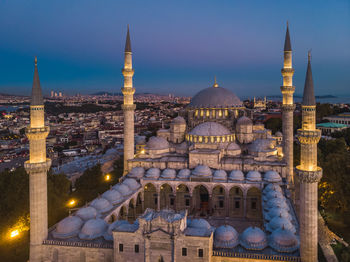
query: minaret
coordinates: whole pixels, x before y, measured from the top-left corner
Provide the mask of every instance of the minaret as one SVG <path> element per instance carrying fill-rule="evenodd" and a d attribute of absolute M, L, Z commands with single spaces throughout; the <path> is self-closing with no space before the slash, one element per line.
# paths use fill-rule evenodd
<path fill-rule="evenodd" d="M 51 160 L 46 157 L 46 138 L 49 132 L 49 127 L 45 126 L 44 117 L 44 106 L 37 66 L 37 59 L 35 56 L 35 66 L 30 107 L 30 124 L 26 129 L 26 136 L 28 137 L 30 145 L 30 156 L 29 160 L 25 162 L 24 166 L 29 176 L 29 189 L 30 211 L 30 254 L 29 261 L 32 262 L 42 261 L 42 252 L 41 248 L 42 242 L 46 239 L 48 231 L 47 210 L 47 172 L 51 164 Z"/>
<path fill-rule="evenodd" d="M 124 96 L 124 102 L 122 106 L 122 109 L 124 113 L 124 176 L 128 171 L 127 160 L 134 158 L 134 111 L 136 107 L 133 100 L 133 96 L 136 90 L 133 87 L 133 80 L 134 70 L 132 67 L 132 57 L 131 44 L 129 30 L 129 26 L 128 26 L 126 39 L 125 50 L 124 68 L 122 69 L 122 73 L 124 77 L 124 87 L 121 89 Z"/>
<path fill-rule="evenodd" d="M 298 138 L 300 142 L 301 146 L 300 165 L 296 167 L 296 172 L 300 185 L 300 241 L 300 250 L 302 262 L 314 262 L 318 261 L 317 257 L 318 251 L 318 218 L 318 183 L 322 176 L 322 169 L 317 166 L 317 144 L 320 140 L 321 134 L 320 130 L 316 129 L 316 106 L 311 67 L 311 56 L 309 51 L 308 56 L 308 62 L 302 105 L 302 128 L 297 131 Z"/>
<path fill-rule="evenodd" d="M 282 114 L 282 121 L 283 143 L 283 152 L 285 161 L 287 165 L 287 170 L 286 175 L 287 181 L 291 186 L 294 182 L 293 175 L 293 114 L 295 107 L 293 99 L 293 94 L 296 88 L 293 86 L 292 79 L 294 73 L 294 69 L 292 67 L 292 52 L 289 32 L 288 23 L 287 24 L 287 28 L 285 40 L 284 51 L 284 66 L 281 71 L 283 78 L 283 86 L 281 86 L 281 91 L 283 95 Z"/>

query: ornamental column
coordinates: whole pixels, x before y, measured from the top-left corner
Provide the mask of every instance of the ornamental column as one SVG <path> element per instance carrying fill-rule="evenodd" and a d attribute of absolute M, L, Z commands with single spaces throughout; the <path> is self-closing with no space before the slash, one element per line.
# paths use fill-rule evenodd
<path fill-rule="evenodd" d="M 30 124 L 26 129 L 26 135 L 29 140 L 30 152 L 30 156 L 29 160 L 25 162 L 24 166 L 29 176 L 29 190 L 30 212 L 30 247 L 29 262 L 37 262 L 42 261 L 42 243 L 47 237 L 48 232 L 47 205 L 47 172 L 51 165 L 51 160 L 46 157 L 46 138 L 49 132 L 49 127 L 45 126 L 44 117 L 44 106 L 37 66 L 37 59 L 35 56 L 35 67 L 32 90 L 30 109 Z"/>
<path fill-rule="evenodd" d="M 283 152 L 285 161 L 287 165 L 287 169 L 286 176 L 287 181 L 291 186 L 294 182 L 293 175 L 293 114 L 295 107 L 293 96 L 295 89 L 292 82 L 292 78 L 294 73 L 294 69 L 292 67 L 292 52 L 289 31 L 288 22 L 285 40 L 284 51 L 284 66 L 281 71 L 283 78 L 283 86 L 280 88 L 283 96 L 282 111 L 282 122 L 283 144 Z"/>
<path fill-rule="evenodd" d="M 124 97 L 124 102 L 122 108 L 124 115 L 124 170 L 123 174 L 125 175 L 129 172 L 127 161 L 134 158 L 134 111 L 136 107 L 133 100 L 133 96 L 136 90 L 133 87 L 133 80 L 134 70 L 132 67 L 132 57 L 131 44 L 129 30 L 129 25 L 128 27 L 125 48 L 124 68 L 122 69 L 122 73 L 124 77 L 124 87 L 121 89 Z"/>
<path fill-rule="evenodd" d="M 317 166 L 317 144 L 321 136 L 321 131 L 316 128 L 316 106 L 311 67 L 311 56 L 309 51 L 308 58 L 308 64 L 305 83 L 302 105 L 302 128 L 297 131 L 298 138 L 301 145 L 300 165 L 296 167 L 296 173 L 298 177 L 300 185 L 300 250 L 302 262 L 317 262 L 318 246 L 318 183 L 322 176 L 322 169 Z"/>

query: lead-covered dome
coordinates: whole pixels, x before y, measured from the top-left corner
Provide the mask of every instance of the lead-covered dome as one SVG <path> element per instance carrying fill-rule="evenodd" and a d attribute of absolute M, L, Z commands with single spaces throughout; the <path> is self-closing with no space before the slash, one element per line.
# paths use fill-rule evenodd
<path fill-rule="evenodd" d="M 278 215 L 280 216 L 275 217 L 267 224 L 266 229 L 270 232 L 272 232 L 276 230 L 277 229 L 283 228 L 290 231 L 294 233 L 296 232 L 296 230 L 293 224 L 288 220 L 289 219 L 281 216 L 283 215 Z"/>
<path fill-rule="evenodd" d="M 187 169 L 183 169 L 179 171 L 177 175 L 177 178 L 180 179 L 185 179 L 189 178 L 190 174 L 191 174 L 191 170 Z"/>
<path fill-rule="evenodd" d="M 282 193 L 282 189 L 279 185 L 271 183 L 267 185 L 263 190 L 263 194 L 266 194 L 271 191 L 277 191 Z"/>
<path fill-rule="evenodd" d="M 132 191 L 136 191 L 140 186 L 140 184 L 134 179 L 128 178 L 124 180 L 122 184 L 123 184 L 129 187 Z"/>
<path fill-rule="evenodd" d="M 229 180 L 234 181 L 243 181 L 245 178 L 243 172 L 240 170 L 232 170 L 229 176 Z"/>
<path fill-rule="evenodd" d="M 172 120 L 172 123 L 175 124 L 186 124 L 186 120 L 182 117 L 180 116 L 178 116 Z"/>
<path fill-rule="evenodd" d="M 81 227 L 83 223 L 83 221 L 77 216 L 68 216 L 59 222 L 56 227 L 52 234 L 56 238 L 58 238 L 63 239 L 72 237 L 77 236 Z"/>
<path fill-rule="evenodd" d="M 216 248 L 233 248 L 238 245 L 238 236 L 239 236 L 237 232 L 232 226 L 228 225 L 222 225 L 215 230 L 214 237 L 214 244 Z"/>
<path fill-rule="evenodd" d="M 106 199 L 104 198 L 100 198 L 100 197 L 93 200 L 90 205 L 96 209 L 98 211 L 102 213 L 105 213 L 111 210 L 113 207 L 110 202 Z"/>
<path fill-rule="evenodd" d="M 191 100 L 189 107 L 194 108 L 223 108 L 238 107 L 242 106 L 242 103 L 240 99 L 232 92 L 224 88 L 220 87 L 211 87 L 204 89 L 197 93 Z"/>
<path fill-rule="evenodd" d="M 260 172 L 252 170 L 253 171 L 249 171 L 246 177 L 247 180 L 251 182 L 257 182 L 261 181 L 261 176 Z"/>
<path fill-rule="evenodd" d="M 97 211 L 94 207 L 88 206 L 79 209 L 76 214 L 78 216 L 85 221 L 90 220 L 88 219 L 96 218 L 98 216 L 98 212 Z"/>
<path fill-rule="evenodd" d="M 121 203 L 123 200 L 123 196 L 117 190 L 111 189 L 102 194 L 102 197 L 108 200 L 112 205 L 116 205 Z"/>
<path fill-rule="evenodd" d="M 79 238 L 81 239 L 90 240 L 103 236 L 103 235 L 107 229 L 107 223 L 102 219 L 89 219 L 84 225 L 80 233 L 79 234 Z"/>
<path fill-rule="evenodd" d="M 226 181 L 227 179 L 227 175 L 226 171 L 222 170 L 216 170 L 213 175 L 214 182 L 215 181 Z"/>
<path fill-rule="evenodd" d="M 249 250 L 260 250 L 264 249 L 267 245 L 267 239 L 266 235 L 260 228 L 256 227 L 252 226 L 254 227 L 249 227 L 245 229 L 243 233 L 240 236 L 240 244 L 245 248 Z"/>
<path fill-rule="evenodd" d="M 143 177 L 145 171 L 143 167 L 136 167 L 132 168 L 132 169 L 128 175 L 128 177 L 136 178 L 138 179 Z"/>
<path fill-rule="evenodd" d="M 212 176 L 212 172 L 210 168 L 208 166 L 204 165 L 199 165 L 192 171 L 192 175 L 196 177 L 210 177 Z"/>
<path fill-rule="evenodd" d="M 241 116 L 243 117 L 240 117 L 237 121 L 236 125 L 238 126 L 249 125 L 253 125 L 253 121 L 249 118 L 245 116 Z"/>
<path fill-rule="evenodd" d="M 165 149 L 169 148 L 169 144 L 167 140 L 165 138 L 161 137 L 160 137 L 152 136 L 154 137 L 150 137 L 149 141 L 147 142 L 146 146 L 148 149 L 157 150 Z"/>
<path fill-rule="evenodd" d="M 160 171 L 161 172 L 159 168 L 151 168 L 147 170 L 146 173 L 145 177 L 148 178 L 154 179 L 158 179 L 160 175 Z"/>
<path fill-rule="evenodd" d="M 164 179 L 174 179 L 176 176 L 176 170 L 167 168 L 168 169 L 164 169 L 161 175 L 161 178 Z"/>
<path fill-rule="evenodd" d="M 299 247 L 299 241 L 296 235 L 292 232 L 283 228 L 281 228 L 274 231 L 269 238 L 269 245 L 275 250 L 279 252 L 292 252 L 296 251 Z"/>
<path fill-rule="evenodd" d="M 278 172 L 271 170 L 269 171 L 267 171 L 264 176 L 264 181 L 271 183 L 275 183 L 280 182 L 282 181 L 281 177 L 278 173 Z"/>
<path fill-rule="evenodd" d="M 189 132 L 190 135 L 205 136 L 219 136 L 228 135 L 232 133 L 224 126 L 218 123 L 214 122 L 205 122 L 198 125 Z"/>

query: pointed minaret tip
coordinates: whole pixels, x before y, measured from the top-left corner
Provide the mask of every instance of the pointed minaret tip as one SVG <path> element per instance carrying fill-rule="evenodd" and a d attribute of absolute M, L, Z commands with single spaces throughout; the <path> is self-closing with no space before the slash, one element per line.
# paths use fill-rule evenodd
<path fill-rule="evenodd" d="M 129 23 L 127 26 L 127 33 L 125 47 L 125 52 L 132 52 L 131 49 L 130 33 L 129 30 Z"/>
<path fill-rule="evenodd" d="M 285 38 L 284 51 L 292 51 L 290 39 L 289 28 L 289 24 L 287 20 L 287 25 L 286 34 Z"/>
<path fill-rule="evenodd" d="M 37 58 L 35 55 L 34 63 L 35 61 L 35 66 L 34 73 L 32 89 L 31 100 L 31 106 L 43 105 L 43 99 L 41 87 L 40 82 L 37 65 Z"/>
<path fill-rule="evenodd" d="M 34 63 L 35 61 L 35 66 L 37 66 L 37 56 L 35 56 Z"/>
<path fill-rule="evenodd" d="M 311 50 L 309 50 L 308 53 L 308 62 L 306 76 L 304 88 L 303 98 L 302 105 L 308 106 L 312 106 L 316 105 L 316 102 L 314 92 L 314 87 L 312 74 L 311 63 Z"/>
<path fill-rule="evenodd" d="M 311 63 L 311 48 L 308 52 L 308 63 Z"/>

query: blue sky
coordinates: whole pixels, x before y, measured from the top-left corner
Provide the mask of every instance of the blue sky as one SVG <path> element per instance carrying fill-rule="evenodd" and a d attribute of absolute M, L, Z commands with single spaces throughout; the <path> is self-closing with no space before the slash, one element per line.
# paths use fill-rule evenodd
<path fill-rule="evenodd" d="M 39 73 L 44 93 L 48 94 L 50 90 L 62 91 L 69 94 L 82 93 L 86 94 L 98 91 L 120 92 L 122 81 L 123 52 L 127 23 L 130 27 L 135 71 L 134 84 L 138 92 L 173 93 L 180 95 L 191 95 L 212 84 L 215 74 L 220 85 L 231 90 L 240 96 L 279 94 L 282 80 L 280 72 L 282 64 L 282 52 L 287 19 L 289 21 L 294 59 L 296 93 L 302 94 L 306 69 L 307 50 L 312 48 L 312 63 L 316 94 L 333 94 L 337 95 L 350 94 L 350 0 L 271 1 L 197 0 L 158 1 L 130 0 L 126 1 L 112 0 L 62 0 L 58 1 L 32 0 L 0 0 L 0 92 L 29 95 L 33 72 L 33 56 L 38 55 Z"/>

